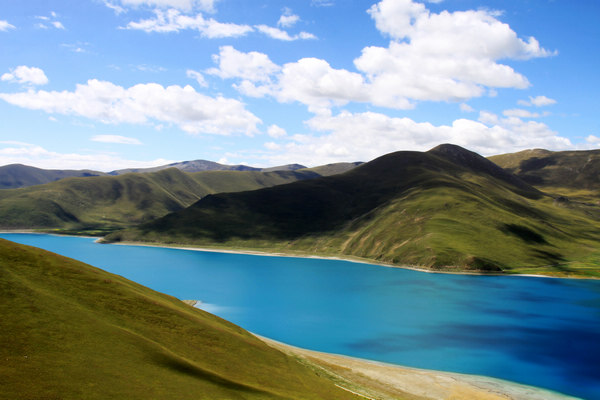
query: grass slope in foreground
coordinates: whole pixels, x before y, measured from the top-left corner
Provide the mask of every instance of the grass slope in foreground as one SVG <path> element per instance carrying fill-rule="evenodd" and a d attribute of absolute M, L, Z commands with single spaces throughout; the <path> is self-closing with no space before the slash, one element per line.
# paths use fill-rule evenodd
<path fill-rule="evenodd" d="M 441 145 L 427 152 L 399 152 L 386 155 L 340 175 L 298 182 L 255 191 L 208 196 L 188 208 L 136 228 L 108 235 L 106 241 L 138 241 L 205 246 L 216 246 L 337 256 L 351 256 L 398 265 L 409 265 L 438 270 L 545 274 L 560 276 L 600 276 L 599 263 L 600 223 L 586 214 L 584 209 L 563 206 L 515 176 L 475 153 L 453 145 Z"/>
<path fill-rule="evenodd" d="M 121 277 L 52 253 L 0 239 L 0 314 L 3 320 L 0 335 L 0 399 L 289 399 L 354 399 L 359 397 L 339 388 L 297 359 L 272 348 L 242 329 L 217 317 L 189 306 L 172 297 L 158 293 Z"/>

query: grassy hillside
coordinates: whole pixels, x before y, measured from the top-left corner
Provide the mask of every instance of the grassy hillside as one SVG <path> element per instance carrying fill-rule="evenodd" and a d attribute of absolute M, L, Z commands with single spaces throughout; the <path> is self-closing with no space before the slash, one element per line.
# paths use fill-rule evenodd
<path fill-rule="evenodd" d="M 520 273 L 531 272 L 558 275 L 598 275 L 597 248 L 600 238 L 600 224 L 587 216 L 583 210 L 564 207 L 528 184 L 482 157 L 457 146 L 443 145 L 424 153 L 414 152 L 399 152 L 386 155 L 343 174 L 241 193 L 210 195 L 190 207 L 134 229 L 113 233 L 106 240 L 140 241 L 248 248 L 317 254 L 354 256 L 388 263 L 413 265 L 434 269 Z"/>
<path fill-rule="evenodd" d="M 0 228 L 10 229 L 37 228 L 79 232 L 83 231 L 93 233 L 139 224 L 184 208 L 206 195 L 212 193 L 249 190 L 316 177 L 316 173 L 308 171 L 304 172 L 282 171 L 265 173 L 250 171 L 213 171 L 188 174 L 174 168 L 153 173 L 64 179 L 53 183 L 18 189 L 0 191 Z"/>
<path fill-rule="evenodd" d="M 364 163 L 361 162 L 339 162 L 341 163 L 336 163 L 319 166 L 316 167 L 303 169 L 302 171 L 311 171 L 316 173 L 322 176 L 328 176 L 340 174 L 349 171 L 354 168 Z"/>
<path fill-rule="evenodd" d="M 88 170 L 47 170 L 19 164 L 13 164 L 0 167 L 0 189 L 8 189 L 24 187 L 42 184 L 51 182 L 68 177 L 79 177 L 100 176 L 105 174 L 101 172 Z"/>
<path fill-rule="evenodd" d="M 537 150 L 527 150 L 515 153 L 493 156 L 489 159 L 503 168 L 515 174 L 528 183 L 556 196 L 568 196 L 576 200 L 597 202 L 600 198 L 600 150 L 578 151 L 568 151 L 554 152 L 536 149 Z"/>
<path fill-rule="evenodd" d="M 350 399 L 361 398 L 339 388 L 296 359 L 272 348 L 240 328 L 217 317 L 187 305 L 172 297 L 158 293 L 120 277 L 73 260 L 44 251 L 0 239 L 0 314 L 3 320 L 0 335 L 0 399 L 301 399 Z"/>

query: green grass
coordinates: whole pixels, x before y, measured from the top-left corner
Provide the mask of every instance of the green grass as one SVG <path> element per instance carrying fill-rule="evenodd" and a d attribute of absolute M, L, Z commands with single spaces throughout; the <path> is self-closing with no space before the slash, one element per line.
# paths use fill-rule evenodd
<path fill-rule="evenodd" d="M 531 184 L 553 195 L 572 196 L 577 200 L 584 201 L 592 199 L 596 202 L 600 199 L 600 150 L 551 152 L 546 150 L 527 150 L 521 152 L 490 157 L 490 160 Z"/>
<path fill-rule="evenodd" d="M 593 205 L 570 204 L 565 206 L 474 153 L 452 146 L 443 146 L 427 153 L 401 152 L 385 156 L 343 174 L 241 193 L 220 194 L 207 197 L 189 208 L 136 228 L 114 233 L 106 238 L 110 241 L 144 241 L 161 243 L 227 247 L 333 256 L 349 256 L 386 263 L 449 271 L 469 271 L 499 273 L 517 273 L 523 271 L 562 276 L 595 276 L 600 267 L 587 261 L 587 267 L 577 267 L 594 252 L 600 239 L 600 223 L 593 217 L 600 209 Z"/>
<path fill-rule="evenodd" d="M 146 222 L 184 208 L 210 193 L 227 192 L 251 190 L 316 177 L 316 173 L 308 171 L 303 172 L 285 171 L 274 172 L 234 171 L 211 171 L 188 174 L 173 168 L 154 173 L 63 179 L 56 182 L 19 189 L 0 190 L 0 228 L 9 229 L 35 229 L 58 230 L 64 233 L 105 234 L 110 231 Z"/>
<path fill-rule="evenodd" d="M 295 399 L 351 399 L 356 397 L 338 388 L 331 382 L 295 359 L 271 348 L 244 330 L 215 316 L 189 306 L 172 297 L 158 293 L 120 277 L 76 261 L 41 250 L 0 239 L 0 314 L 3 320 L 0 335 L 0 399 Z"/>

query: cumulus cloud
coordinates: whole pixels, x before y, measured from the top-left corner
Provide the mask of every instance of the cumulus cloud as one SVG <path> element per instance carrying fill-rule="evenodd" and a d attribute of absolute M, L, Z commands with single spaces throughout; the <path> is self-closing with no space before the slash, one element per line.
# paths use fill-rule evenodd
<path fill-rule="evenodd" d="M 127 88 L 121 87 L 110 82 L 93 79 L 84 84 L 78 84 L 74 91 L 31 91 L 16 93 L 0 93 L 0 99 L 17 106 L 35 110 L 42 110 L 50 114 L 58 114 L 79 116 L 110 124 L 123 123 L 141 124 L 150 123 L 172 123 L 189 133 L 229 134 L 239 132 L 251 135 L 257 132 L 256 125 L 262 121 L 245 108 L 244 104 L 237 100 L 220 97 L 213 98 L 197 92 L 190 86 L 181 87 L 176 85 L 165 87 L 156 83 L 140 84 Z"/>
<path fill-rule="evenodd" d="M 275 124 L 269 126 L 267 131 L 268 135 L 274 138 L 281 138 L 287 136 L 286 130 L 282 128 Z"/>
<path fill-rule="evenodd" d="M 15 29 L 15 26 L 9 23 L 8 21 L 4 20 L 0 20 L 0 32 L 2 32 L 7 31 L 11 29 Z"/>
<path fill-rule="evenodd" d="M 397 103 L 404 104 L 412 100 L 445 101 L 461 101 L 484 95 L 487 88 L 526 88 L 530 85 L 527 79 L 512 68 L 497 61 L 504 59 L 527 59 L 555 54 L 541 47 L 533 36 L 524 41 L 506 24 L 498 20 L 495 13 L 486 10 L 431 13 L 424 4 L 408 0 L 384 0 L 370 7 L 368 12 L 374 20 L 377 28 L 392 39 L 387 48 L 374 46 L 363 49 L 361 56 L 354 61 L 357 69 L 367 75 L 373 90 L 375 104 L 390 107 Z"/>
<path fill-rule="evenodd" d="M 116 135 L 96 135 L 91 138 L 92 141 L 106 143 L 123 144 L 136 145 L 140 145 L 142 144 L 138 139 Z"/>
<path fill-rule="evenodd" d="M 142 30 L 146 32 L 157 32 L 161 33 L 178 32 L 182 30 L 195 30 L 201 33 L 202 37 L 213 38 L 238 37 L 243 36 L 254 30 L 251 26 L 231 23 L 221 23 L 211 18 L 207 19 L 200 13 L 194 16 L 183 14 L 177 9 L 172 8 L 165 11 L 160 9 L 154 10 L 154 18 L 145 19 L 137 22 L 129 22 L 126 27 L 127 29 L 138 30 Z"/>
<path fill-rule="evenodd" d="M 586 142 L 591 145 L 595 147 L 596 147 L 600 146 L 600 137 L 598 137 L 594 135 L 590 135 L 585 138 L 585 140 Z"/>
<path fill-rule="evenodd" d="M 214 61 L 218 63 L 218 68 L 207 69 L 208 73 L 225 78 L 234 78 L 241 79 L 241 83 L 233 85 L 243 94 L 254 97 L 271 96 L 284 103 L 297 101 L 306 105 L 312 110 L 316 111 L 336 105 L 343 105 L 351 101 L 368 101 L 368 94 L 364 79 L 360 74 L 341 69 L 332 68 L 326 61 L 315 58 L 305 58 L 296 62 L 285 64 L 281 67 L 272 62 L 266 54 L 256 52 L 244 53 L 237 50 L 230 46 L 225 46 L 220 49 L 219 55 L 214 55 Z"/>
<path fill-rule="evenodd" d="M 542 107 L 552 105 L 557 103 L 557 101 L 553 99 L 549 98 L 545 96 L 539 96 L 535 97 L 529 96 L 529 101 L 525 100 L 519 100 L 518 103 L 520 105 L 527 106 L 531 106 Z"/>
<path fill-rule="evenodd" d="M 292 10 L 288 8 L 285 8 L 277 23 L 277 25 L 285 28 L 288 28 L 296 24 L 300 19 L 301 18 L 297 15 L 293 14 Z"/>
<path fill-rule="evenodd" d="M 4 165 L 18 163 L 48 169 L 90 169 L 107 172 L 117 169 L 130 168 L 142 168 L 151 167 L 168 164 L 175 160 L 159 159 L 145 161 L 124 159 L 112 153 L 92 153 L 88 154 L 66 153 L 61 153 L 48 150 L 40 146 L 26 143 L 11 143 L 1 142 L 6 146 L 0 146 L 0 165 Z"/>
<path fill-rule="evenodd" d="M 48 83 L 48 79 L 42 69 L 35 67 L 30 67 L 22 65 L 24 66 L 19 66 L 13 69 L 8 73 L 4 73 L 0 78 L 0 80 L 10 82 L 17 82 L 23 84 L 40 85 L 44 85 Z"/>
<path fill-rule="evenodd" d="M 231 46 L 221 46 L 218 55 L 213 55 L 213 61 L 218 64 L 218 68 L 207 69 L 206 73 L 218 76 L 224 79 L 233 78 L 238 78 L 254 82 L 270 82 L 272 75 L 278 72 L 281 68 L 270 60 L 270 58 L 265 54 L 257 52 L 252 52 L 246 53 L 238 51 Z"/>
<path fill-rule="evenodd" d="M 283 102 L 298 101 L 307 105 L 312 109 L 342 105 L 349 101 L 365 102 L 384 107 L 398 109 L 412 109 L 417 101 L 449 101 L 464 102 L 472 98 L 485 95 L 494 96 L 499 88 L 525 89 L 530 86 L 529 79 L 499 61 L 505 59 L 526 59 L 549 56 L 555 53 L 542 48 L 534 37 L 522 40 L 507 24 L 500 22 L 497 13 L 486 10 L 432 13 L 427 9 L 425 4 L 409 0 L 384 0 L 371 7 L 368 11 L 380 31 L 392 38 L 388 47 L 369 46 L 363 49 L 361 55 L 353 61 L 358 72 L 332 68 L 324 59 L 306 58 L 281 66 L 281 70 L 272 74 L 269 84 L 260 84 L 237 75 L 243 81 L 235 86 L 243 94 L 256 97 L 270 95 Z M 287 33 L 271 27 L 259 26 L 259 30 L 272 32 L 271 36 L 289 40 Z M 541 105 L 541 98 L 530 99 Z"/>
<path fill-rule="evenodd" d="M 572 148 L 571 142 L 566 138 L 560 136 L 542 123 L 531 121 L 523 121 L 517 118 L 497 118 L 493 121 L 482 122 L 465 119 L 457 119 L 450 125 L 436 125 L 426 122 L 417 122 L 409 118 L 397 118 L 374 112 L 354 113 L 343 111 L 336 115 L 323 113 L 309 120 L 307 124 L 310 129 L 323 134 L 298 135 L 290 136 L 287 142 L 278 143 L 280 149 L 269 157 L 269 161 L 275 165 L 292 159 L 305 165 L 317 165 L 334 162 L 347 161 L 368 161 L 389 152 L 400 150 L 414 150 L 425 151 L 441 143 L 454 143 L 485 155 L 512 152 L 528 148 L 544 148 L 556 150 Z"/>

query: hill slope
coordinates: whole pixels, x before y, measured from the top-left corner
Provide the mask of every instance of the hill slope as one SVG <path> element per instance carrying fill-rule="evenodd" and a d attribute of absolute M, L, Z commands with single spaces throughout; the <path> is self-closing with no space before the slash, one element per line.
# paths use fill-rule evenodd
<path fill-rule="evenodd" d="M 0 375 L 2 399 L 58 398 L 63 399 L 159 399 L 350 399 L 361 398 L 339 388 L 297 360 L 274 349 L 242 329 L 217 317 L 189 306 L 172 297 L 158 293 L 120 277 L 82 263 L 41 250 L 0 239 L 0 314 L 3 320 L 0 335 Z"/>
<path fill-rule="evenodd" d="M 488 271 L 536 272 L 551 274 L 587 274 L 589 264 L 565 267 L 565 262 L 592 255 L 600 237 L 598 223 L 579 212 L 555 205 L 551 198 L 477 154 L 453 145 L 442 145 L 425 153 L 413 152 L 392 153 L 362 165 L 344 174 L 293 183 L 255 191 L 207 196 L 190 207 L 134 229 L 112 234 L 106 240 L 128 240 L 201 245 L 216 245 L 328 255 L 349 255 L 388 263 L 416 265 L 428 268 Z"/>
<path fill-rule="evenodd" d="M 51 182 L 68 177 L 80 177 L 101 176 L 106 174 L 101 172 L 89 170 L 47 170 L 19 164 L 12 164 L 0 167 L 0 189 L 9 189 L 37 185 Z"/>
<path fill-rule="evenodd" d="M 185 208 L 202 197 L 210 193 L 250 190 L 319 176 L 313 172 L 278 171 L 265 173 L 250 171 L 213 171 L 188 174 L 173 168 L 154 173 L 65 179 L 47 184 L 18 189 L 0 191 L 0 228 L 11 229 L 35 228 L 73 230 L 109 230 L 149 221 L 171 212 Z"/>
<path fill-rule="evenodd" d="M 600 150 L 551 152 L 546 150 L 535 149 L 522 151 L 517 153 L 499 155 L 490 157 L 489 159 L 508 171 L 518 176 L 525 181 L 541 189 L 557 195 L 565 195 L 588 200 L 592 199 L 596 201 L 600 199 Z"/>

